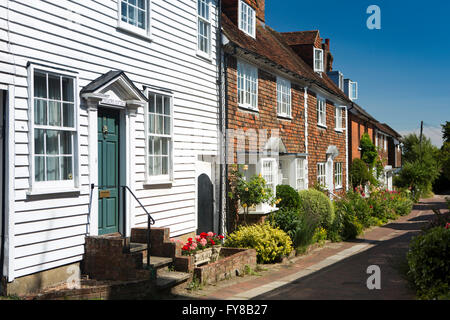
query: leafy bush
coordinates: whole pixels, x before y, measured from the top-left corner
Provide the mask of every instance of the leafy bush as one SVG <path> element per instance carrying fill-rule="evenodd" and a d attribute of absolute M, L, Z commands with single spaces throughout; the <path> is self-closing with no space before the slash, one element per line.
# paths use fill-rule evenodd
<path fill-rule="evenodd" d="M 354 202 L 357 197 L 350 197 L 348 196 L 341 199 L 335 201 L 335 222 L 332 227 L 331 234 L 331 240 L 335 241 L 351 239 L 355 238 L 363 232 L 364 226 L 359 220 L 357 216 L 358 213 L 355 209 Z"/>
<path fill-rule="evenodd" d="M 363 160 L 357 158 L 355 159 L 354 159 L 350 167 L 350 171 L 349 174 L 351 183 L 353 187 L 354 188 L 355 188 L 362 185 L 362 186 L 366 185 L 370 180 L 371 182 L 371 176 L 368 168 L 366 164 Z"/>
<path fill-rule="evenodd" d="M 329 198 L 323 193 L 313 189 L 308 190 L 304 190 L 299 192 L 300 202 L 300 211 L 304 214 L 308 212 L 312 214 L 317 217 L 320 226 L 326 229 L 328 229 L 332 226 L 334 217 L 334 209 L 332 204 Z"/>
<path fill-rule="evenodd" d="M 282 209 L 271 214 L 268 220 L 273 227 L 279 228 L 287 233 L 291 239 L 295 248 L 298 252 L 302 252 L 307 247 L 314 242 L 314 238 L 315 232 L 319 224 L 318 217 L 309 211 L 305 212 L 300 212 L 299 210 L 289 209 Z"/>
<path fill-rule="evenodd" d="M 414 238 L 410 246 L 410 250 L 407 255 L 409 269 L 408 273 L 415 285 L 418 291 L 419 297 L 423 299 L 450 299 L 450 247 L 450 230 L 443 227 L 437 227 L 430 230 L 424 234 Z"/>
<path fill-rule="evenodd" d="M 277 199 L 281 199 L 281 200 L 277 206 L 278 208 L 297 209 L 299 208 L 300 204 L 300 198 L 297 191 L 295 189 L 288 185 L 278 185 L 276 189 L 276 195 Z"/>
<path fill-rule="evenodd" d="M 283 231 L 277 228 L 272 227 L 269 223 L 261 224 L 247 226 L 242 226 L 236 231 L 229 235 L 224 245 L 227 247 L 246 248 L 251 248 L 256 250 L 258 263 L 268 263 L 280 261 L 283 256 L 289 255 L 292 251 L 292 241 L 288 235 Z"/>

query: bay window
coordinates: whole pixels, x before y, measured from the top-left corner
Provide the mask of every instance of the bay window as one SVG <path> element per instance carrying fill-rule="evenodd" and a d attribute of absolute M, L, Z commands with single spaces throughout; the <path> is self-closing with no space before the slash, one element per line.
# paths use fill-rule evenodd
<path fill-rule="evenodd" d="M 278 170 L 275 159 L 263 159 L 262 162 L 262 171 L 261 173 L 266 182 L 266 185 L 272 189 L 274 196 L 276 193 L 276 187 L 278 180 L 278 176 L 277 174 Z"/>
<path fill-rule="evenodd" d="M 343 163 L 339 162 L 336 162 L 334 165 L 334 173 L 335 187 L 338 188 L 342 188 L 343 186 Z"/>
<path fill-rule="evenodd" d="M 296 189 L 299 190 L 303 190 L 307 189 L 306 180 L 306 172 L 307 174 L 306 165 L 306 159 L 300 158 L 296 159 L 295 158 L 296 164 Z"/>

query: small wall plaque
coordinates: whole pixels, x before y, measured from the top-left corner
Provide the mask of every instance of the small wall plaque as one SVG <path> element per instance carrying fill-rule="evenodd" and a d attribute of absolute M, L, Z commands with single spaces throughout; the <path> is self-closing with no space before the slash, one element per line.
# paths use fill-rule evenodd
<path fill-rule="evenodd" d="M 110 190 L 103 190 L 99 191 L 99 198 L 101 199 L 105 198 L 109 198 L 110 196 Z"/>

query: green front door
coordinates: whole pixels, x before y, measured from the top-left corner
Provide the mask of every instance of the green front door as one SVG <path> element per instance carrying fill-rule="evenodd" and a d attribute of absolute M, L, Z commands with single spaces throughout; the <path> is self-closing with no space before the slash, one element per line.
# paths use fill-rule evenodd
<path fill-rule="evenodd" d="M 99 177 L 98 181 L 99 187 L 99 213 L 98 217 L 99 235 L 109 234 L 119 232 L 119 218 L 120 214 L 119 197 L 120 193 L 119 182 L 119 146 L 120 142 L 119 135 L 119 127 L 120 115 L 119 111 L 98 108 L 98 171 Z"/>

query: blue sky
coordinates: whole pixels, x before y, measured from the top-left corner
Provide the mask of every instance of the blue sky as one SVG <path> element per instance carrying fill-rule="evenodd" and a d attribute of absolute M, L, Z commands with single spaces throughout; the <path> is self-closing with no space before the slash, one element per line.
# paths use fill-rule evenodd
<path fill-rule="evenodd" d="M 420 128 L 420 120 L 425 121 L 426 133 L 439 145 L 440 124 L 450 120 L 450 1 L 443 0 L 411 1 L 379 0 L 369 1 L 361 0 L 333 1 L 266 0 L 266 23 L 278 32 L 313 30 L 319 29 L 322 38 L 330 38 L 332 53 L 334 57 L 333 69 L 341 71 L 345 77 L 359 82 L 359 98 L 357 102 L 379 121 L 386 123 L 401 133 L 416 131 Z M 381 10 L 381 30 L 369 30 L 365 24 L 369 16 L 366 11 L 370 5 L 378 5 Z"/>

